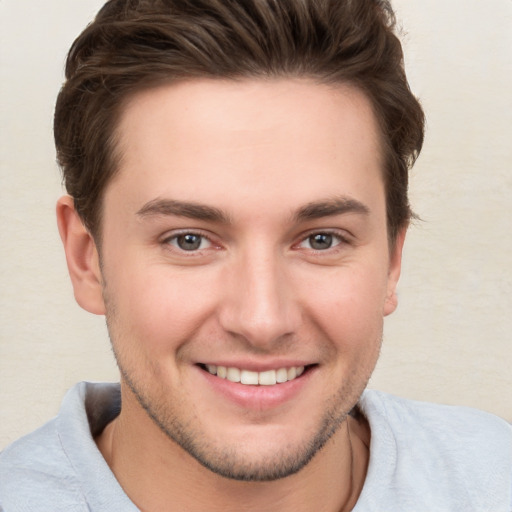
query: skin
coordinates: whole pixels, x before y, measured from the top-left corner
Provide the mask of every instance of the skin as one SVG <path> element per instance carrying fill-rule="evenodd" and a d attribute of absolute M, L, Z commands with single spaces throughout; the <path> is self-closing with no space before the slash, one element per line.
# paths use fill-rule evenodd
<path fill-rule="evenodd" d="M 366 421 L 347 417 L 366 385 L 379 355 L 384 317 L 394 311 L 405 229 L 389 248 L 386 223 L 386 209 L 377 124 L 367 98 L 350 86 L 329 87 L 304 80 L 285 79 L 270 81 L 224 81 L 202 80 L 164 86 L 137 94 L 126 106 L 118 128 L 122 159 L 120 171 L 105 190 L 100 258 L 97 246 L 79 219 L 68 196 L 60 200 L 56 211 L 77 301 L 88 311 L 106 315 L 111 339 L 121 372 L 123 410 L 97 440 L 98 447 L 128 495 L 143 510 L 229 511 L 242 510 L 327 511 L 350 510 L 358 499 L 366 473 L 370 433 Z M 292 385 L 254 386 L 226 383 L 204 371 L 202 364 L 217 364 L 257 370 L 304 365 L 308 370 Z M 193 234 L 200 248 L 184 251 L 184 234 Z M 324 246 L 313 243 L 323 236 Z"/>

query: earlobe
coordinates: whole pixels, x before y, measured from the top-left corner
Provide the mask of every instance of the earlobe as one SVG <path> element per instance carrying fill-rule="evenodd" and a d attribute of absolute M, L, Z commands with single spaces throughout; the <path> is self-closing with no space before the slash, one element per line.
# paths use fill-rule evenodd
<path fill-rule="evenodd" d="M 398 301 L 396 290 L 401 271 L 402 255 L 407 229 L 405 226 L 398 234 L 391 252 L 387 285 L 387 293 L 383 309 L 384 317 L 392 313 L 397 309 Z"/>
<path fill-rule="evenodd" d="M 101 315 L 105 313 L 102 291 L 102 279 L 97 248 L 93 238 L 82 222 L 74 207 L 74 200 L 69 196 L 63 196 L 57 203 L 56 209 L 58 228 L 65 251 L 67 264 L 73 287 L 76 302 L 84 309 L 92 313 Z"/>

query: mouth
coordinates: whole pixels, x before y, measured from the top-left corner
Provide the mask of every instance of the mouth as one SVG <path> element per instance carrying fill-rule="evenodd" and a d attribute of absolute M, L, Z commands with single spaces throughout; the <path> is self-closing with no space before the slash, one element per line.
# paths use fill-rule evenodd
<path fill-rule="evenodd" d="M 258 372 L 236 367 L 231 367 L 209 364 L 200 364 L 200 368 L 217 377 L 234 383 L 238 383 L 249 386 L 272 386 L 278 384 L 283 384 L 298 379 L 314 365 L 304 366 L 298 366 L 286 367 Z"/>

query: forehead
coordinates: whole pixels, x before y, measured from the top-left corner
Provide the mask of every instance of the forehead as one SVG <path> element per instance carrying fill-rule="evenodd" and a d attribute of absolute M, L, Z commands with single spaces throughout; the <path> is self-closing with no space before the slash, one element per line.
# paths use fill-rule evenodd
<path fill-rule="evenodd" d="M 370 103 L 364 94 L 350 86 L 329 86 L 298 79 L 225 81 L 205 79 L 162 86 L 141 92 L 133 96 L 124 108 L 118 127 L 119 150 L 122 156 L 120 171 L 107 189 L 106 197 L 124 195 L 125 201 L 142 204 L 159 196 L 210 203 L 228 210 L 237 201 L 261 210 L 262 200 L 270 207 L 270 196 L 274 196 L 278 204 L 284 207 L 287 202 L 306 203 L 317 198 L 350 194 L 357 194 L 356 189 L 372 183 L 382 189 L 381 156 L 377 124 Z"/>

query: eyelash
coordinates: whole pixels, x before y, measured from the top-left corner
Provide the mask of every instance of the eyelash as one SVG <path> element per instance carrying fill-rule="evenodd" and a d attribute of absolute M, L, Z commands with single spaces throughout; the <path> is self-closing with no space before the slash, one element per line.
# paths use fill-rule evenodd
<path fill-rule="evenodd" d="M 316 249 L 311 247 L 306 250 L 311 250 L 316 255 L 321 255 L 324 253 L 332 254 L 340 250 L 342 248 L 339 246 L 349 245 L 350 241 L 347 236 L 342 235 L 338 230 L 327 229 L 323 230 L 316 230 L 305 234 L 305 236 L 302 236 L 300 242 L 294 245 L 300 249 L 302 244 L 306 243 L 314 237 L 321 235 L 326 235 L 332 237 L 333 239 L 337 239 L 337 243 L 336 243 L 330 247 L 323 249 Z"/>
<path fill-rule="evenodd" d="M 162 244 L 171 250 L 176 251 L 182 254 L 186 254 L 190 257 L 201 255 L 206 250 L 213 248 L 217 249 L 221 246 L 215 243 L 211 237 L 199 231 L 191 230 L 183 230 L 167 237 L 162 240 Z M 324 253 L 331 254 L 340 250 L 342 246 L 351 244 L 347 236 L 343 236 L 338 230 L 332 230 L 327 229 L 312 231 L 301 236 L 300 241 L 292 246 L 293 248 L 302 249 L 309 251 L 316 255 L 321 255 Z M 325 235 L 337 240 L 337 243 L 324 249 L 316 249 L 312 247 L 306 248 L 301 246 L 313 237 L 321 235 Z M 200 246 L 196 249 L 187 250 L 178 246 L 178 240 L 182 237 L 188 236 L 196 237 L 200 238 Z M 205 241 L 210 245 L 207 247 L 201 247 Z"/>
<path fill-rule="evenodd" d="M 186 254 L 187 253 L 191 256 L 195 255 L 202 254 L 204 250 L 207 250 L 213 247 L 217 248 L 218 246 L 212 239 L 210 236 L 204 234 L 204 233 L 192 230 L 184 230 L 179 232 L 174 233 L 170 236 L 166 237 L 162 240 L 162 245 L 167 246 L 167 247 L 172 246 L 171 250 L 176 251 L 180 253 Z M 205 248 L 200 247 L 192 250 L 188 250 L 181 248 L 177 245 L 179 238 L 189 236 L 197 237 L 201 239 L 201 246 L 205 240 L 211 245 Z"/>

